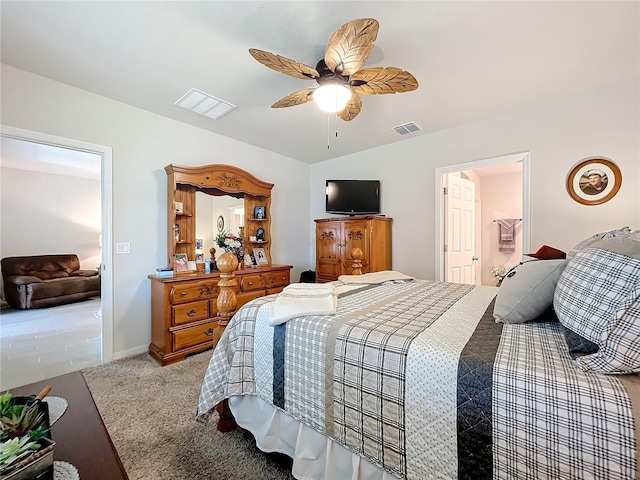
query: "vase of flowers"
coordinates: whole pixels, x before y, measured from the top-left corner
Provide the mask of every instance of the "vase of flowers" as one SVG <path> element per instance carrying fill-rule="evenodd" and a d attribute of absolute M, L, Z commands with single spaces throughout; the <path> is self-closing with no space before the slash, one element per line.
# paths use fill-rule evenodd
<path fill-rule="evenodd" d="M 227 252 L 230 252 L 237 256 L 240 264 L 241 256 L 244 252 L 244 249 L 242 245 L 242 237 L 235 235 L 230 232 L 223 231 L 219 233 L 216 237 L 216 244 Z"/>
<path fill-rule="evenodd" d="M 508 270 L 503 264 L 501 264 L 497 267 L 491 265 L 491 272 L 494 277 L 496 277 L 497 281 L 497 282 L 496 286 L 500 286 L 502 281 Z"/>

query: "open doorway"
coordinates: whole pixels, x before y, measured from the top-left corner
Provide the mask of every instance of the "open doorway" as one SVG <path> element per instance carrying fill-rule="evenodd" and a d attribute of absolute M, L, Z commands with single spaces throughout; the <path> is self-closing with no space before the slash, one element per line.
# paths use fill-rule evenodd
<path fill-rule="evenodd" d="M 73 304 L 34 310 L 3 311 L 3 321 L 11 323 L 13 314 L 20 314 L 20 320 L 28 318 L 36 330 L 42 326 L 43 333 L 34 332 L 34 342 L 44 342 L 46 336 L 63 335 L 66 343 L 59 346 L 65 350 L 61 362 L 53 362 L 43 370 L 33 358 L 29 358 L 29 335 L 15 336 L 15 344 L 3 351 L 2 389 L 18 386 L 15 376 L 8 375 L 13 357 L 23 356 L 20 366 L 24 365 L 19 385 L 87 367 L 89 362 L 95 364 L 111 361 L 113 353 L 112 313 L 111 236 L 111 148 L 9 127 L 2 126 L 2 163 L 5 185 L 8 179 L 27 192 L 34 189 L 39 192 L 30 197 L 36 200 L 27 206 L 28 196 L 19 202 L 23 218 L 2 214 L 2 257 L 60 253 L 77 253 L 83 269 L 101 269 L 101 297 Z M 57 321 L 62 321 L 65 327 L 74 324 L 79 335 L 87 335 L 86 345 L 94 351 L 89 354 L 80 341 L 70 342 L 69 330 L 50 326 Z M 15 234 L 15 241 L 28 244 L 23 246 L 7 244 L 8 235 Z M 39 343 L 31 348 L 35 356 L 41 348 Z M 87 334 L 92 323 L 98 331 L 94 334 Z M 69 244 L 64 243 L 65 234 L 74 240 Z M 67 357 L 72 354 L 78 361 L 70 363 Z M 2 205 L 11 204 L 16 208 L 15 201 L 7 202 Z M 52 352 L 59 347 L 51 343 Z M 88 168 L 93 163 L 94 169 Z"/>
<path fill-rule="evenodd" d="M 529 221 L 528 152 L 523 152 L 436 169 L 436 255 L 437 263 L 436 280 L 483 285 L 495 285 L 496 281 L 491 267 L 497 268 L 501 265 L 507 268 L 521 261 L 522 253 L 529 249 Z"/>

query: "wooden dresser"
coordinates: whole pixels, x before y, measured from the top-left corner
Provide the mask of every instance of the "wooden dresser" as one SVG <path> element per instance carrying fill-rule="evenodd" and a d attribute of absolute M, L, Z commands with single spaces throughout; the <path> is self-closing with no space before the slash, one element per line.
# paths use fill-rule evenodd
<path fill-rule="evenodd" d="M 392 218 L 377 216 L 354 216 L 352 217 L 344 217 L 316 219 L 316 282 L 326 282 L 336 280 L 341 274 L 352 274 L 352 264 L 351 251 L 355 248 L 360 248 L 363 254 L 362 263 L 362 273 L 390 270 L 392 266 L 391 251 L 391 232 Z"/>
<path fill-rule="evenodd" d="M 209 274 L 195 273 L 171 277 L 147 276 L 151 280 L 152 320 L 152 339 L 149 349 L 150 355 L 163 366 L 182 360 L 189 354 L 200 352 L 214 346 L 223 330 L 218 328 L 217 305 L 219 272 L 213 272 Z M 243 269 L 234 271 L 237 284 L 234 288 L 237 300 L 236 309 L 253 299 L 280 292 L 286 286 L 290 283 L 290 271 L 293 266 L 283 265 L 271 265 Z"/>

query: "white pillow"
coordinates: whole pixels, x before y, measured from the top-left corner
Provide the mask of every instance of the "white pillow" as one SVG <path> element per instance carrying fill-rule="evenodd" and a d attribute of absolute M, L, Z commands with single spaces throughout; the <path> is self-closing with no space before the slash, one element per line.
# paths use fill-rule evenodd
<path fill-rule="evenodd" d="M 556 285 L 565 266 L 565 259 L 557 259 L 553 260 L 535 260 L 526 262 L 516 267 L 504 277 L 497 295 L 494 307 L 494 318 L 496 322 L 511 323 L 522 323 L 536 319 L 552 305 Z"/>

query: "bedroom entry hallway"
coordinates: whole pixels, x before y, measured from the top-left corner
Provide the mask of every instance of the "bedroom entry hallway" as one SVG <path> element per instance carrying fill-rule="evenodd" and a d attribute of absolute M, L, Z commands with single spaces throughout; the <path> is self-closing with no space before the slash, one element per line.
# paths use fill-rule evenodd
<path fill-rule="evenodd" d="M 74 253 L 78 255 L 81 269 L 100 269 L 100 296 L 83 301 L 51 307 L 22 310 L 10 308 L 4 301 L 0 317 L 0 391 L 107 362 L 113 358 L 113 312 L 111 262 L 111 148 L 1 125 L 2 156 L 0 165 L 2 174 L 2 239 L 0 257 Z M 26 206 L 19 212 L 12 211 L 9 206 L 30 193 L 19 190 L 27 179 L 42 192 L 50 192 L 48 202 L 22 202 Z M 23 222 L 24 216 L 40 220 L 36 222 Z"/>
<path fill-rule="evenodd" d="M 492 273 L 492 267 L 503 267 L 507 269 L 519 263 L 529 246 L 528 152 L 524 152 L 436 169 L 436 239 L 437 279 L 457 283 L 467 283 L 479 285 L 495 285 L 497 280 Z M 505 230 L 500 224 L 511 226 Z"/>

